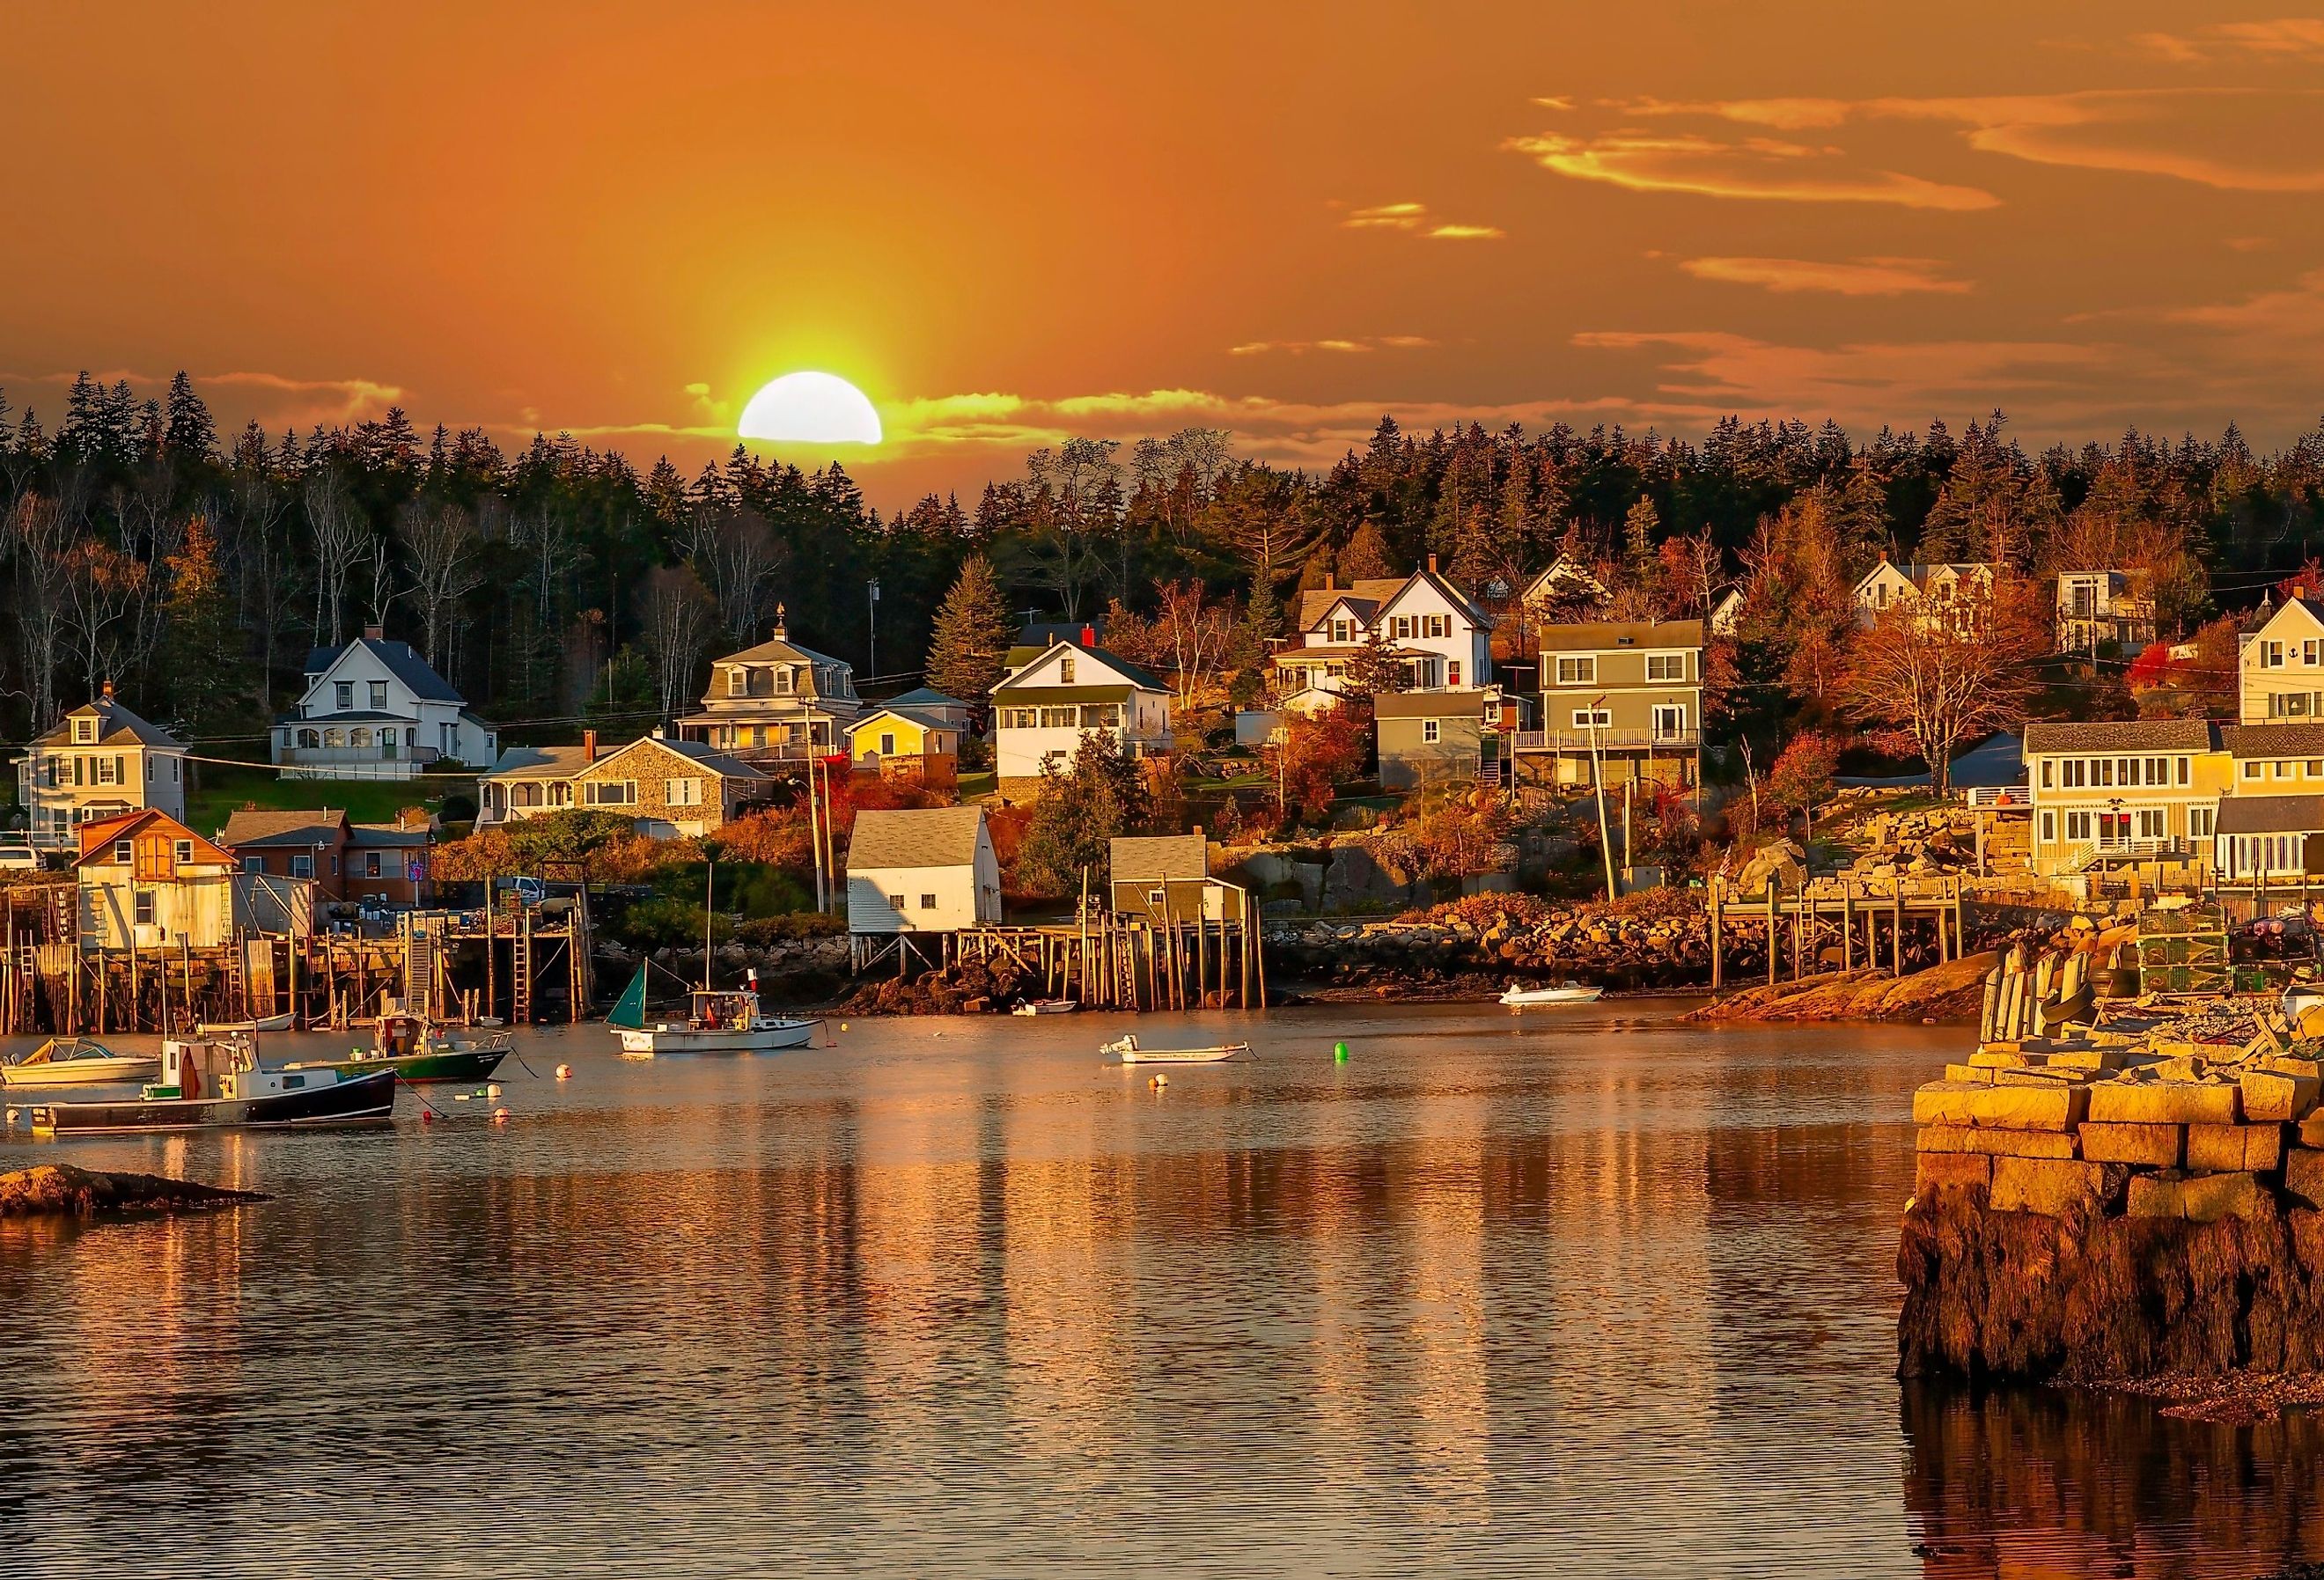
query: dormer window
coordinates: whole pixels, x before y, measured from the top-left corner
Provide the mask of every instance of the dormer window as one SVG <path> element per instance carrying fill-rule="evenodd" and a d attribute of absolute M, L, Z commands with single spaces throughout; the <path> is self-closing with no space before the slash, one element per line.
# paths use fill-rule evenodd
<path fill-rule="evenodd" d="M 1346 644 L 1351 641 L 1352 635 L 1351 622 L 1345 618 L 1333 618 L 1331 623 L 1331 641 L 1335 644 Z"/>
<path fill-rule="evenodd" d="M 74 719 L 74 741 L 78 744 L 93 744 L 97 740 L 96 729 L 97 720 L 86 716 Z"/>
<path fill-rule="evenodd" d="M 1075 679 L 1075 660 L 1071 657 L 1063 657 L 1059 662 L 1059 683 L 1065 685 L 1073 685 Z"/>
<path fill-rule="evenodd" d="M 778 693 L 789 694 L 794 691 L 796 681 L 796 671 L 791 666 L 783 666 L 776 669 L 777 687 Z"/>
<path fill-rule="evenodd" d="M 747 694 L 747 675 L 745 670 L 739 665 L 726 670 L 727 689 L 729 697 L 741 697 Z"/>

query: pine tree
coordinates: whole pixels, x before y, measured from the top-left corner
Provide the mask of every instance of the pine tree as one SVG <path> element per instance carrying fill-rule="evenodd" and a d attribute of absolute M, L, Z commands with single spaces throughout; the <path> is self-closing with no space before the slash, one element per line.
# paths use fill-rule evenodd
<path fill-rule="evenodd" d="M 959 575 L 943 600 L 933 626 L 925 671 L 928 683 L 937 690 L 964 700 L 982 698 L 1001 677 L 1004 660 L 1013 635 L 1013 625 L 990 562 L 981 554 L 972 554 L 963 562 Z"/>
<path fill-rule="evenodd" d="M 253 690 L 243 628 L 219 571 L 217 539 L 206 519 L 197 516 L 188 522 L 180 549 L 166 560 L 170 584 L 165 604 L 166 680 L 172 716 L 182 731 L 196 736 L 217 733 L 241 716 Z"/>
<path fill-rule="evenodd" d="M 1388 544 L 1381 530 L 1376 522 L 1368 521 L 1358 527 L 1340 553 L 1338 559 L 1339 575 L 1344 584 L 1359 580 L 1386 578 L 1395 574 L 1389 561 Z"/>
<path fill-rule="evenodd" d="M 182 369 L 172 376 L 166 397 L 161 448 L 165 456 L 182 467 L 206 466 L 215 461 L 218 440 L 212 415 L 194 389 L 188 374 Z"/>

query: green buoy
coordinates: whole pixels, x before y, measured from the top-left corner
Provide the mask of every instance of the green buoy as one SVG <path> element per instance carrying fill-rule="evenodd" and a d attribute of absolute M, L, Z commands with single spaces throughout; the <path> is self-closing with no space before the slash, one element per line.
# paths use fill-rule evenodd
<path fill-rule="evenodd" d="M 1335 1063 L 1346 1063 L 1350 1057 L 1349 1047 L 1345 1041 L 1336 1041 L 1333 1047 L 1333 1058 Z"/>

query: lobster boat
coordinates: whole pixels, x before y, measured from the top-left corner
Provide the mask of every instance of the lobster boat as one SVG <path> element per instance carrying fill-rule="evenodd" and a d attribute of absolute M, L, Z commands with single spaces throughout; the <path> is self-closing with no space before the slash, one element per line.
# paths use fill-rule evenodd
<path fill-rule="evenodd" d="M 216 1128 L 316 1128 L 388 1123 L 392 1119 L 396 1077 L 392 1069 L 349 1076 L 327 1067 L 303 1070 L 263 1068 L 249 1042 L 239 1040 L 166 1039 L 161 1046 L 159 1077 L 134 1099 L 53 1102 L 29 1106 L 26 1112 L 35 1135 L 91 1134 Z"/>
<path fill-rule="evenodd" d="M 388 1069 L 410 1083 L 487 1081 L 512 1049 L 512 1036 L 504 1030 L 468 1041 L 416 1013 L 392 1012 L 381 1015 L 375 1022 L 374 1048 L 354 1050 L 346 1060 L 296 1061 L 283 1066 L 286 1071 L 332 1070 L 352 1076 Z"/>

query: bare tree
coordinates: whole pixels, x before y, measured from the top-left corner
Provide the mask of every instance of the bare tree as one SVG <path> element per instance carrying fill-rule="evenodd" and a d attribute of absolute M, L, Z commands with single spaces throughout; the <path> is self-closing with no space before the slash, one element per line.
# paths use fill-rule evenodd
<path fill-rule="evenodd" d="M 94 536 L 81 536 L 70 545 L 66 553 L 65 621 L 85 686 L 93 695 L 104 681 L 124 670 L 130 645 L 121 627 L 143 597 L 150 576 L 146 565 Z"/>
<path fill-rule="evenodd" d="M 35 731 L 46 729 L 59 714 L 55 679 L 65 643 L 69 554 L 76 535 L 72 525 L 52 497 L 27 491 L 18 498 L 5 522 L 5 542 L 13 559 L 17 598 L 11 620 L 16 630 Z"/>
<path fill-rule="evenodd" d="M 397 596 L 392 568 L 390 541 L 386 536 L 373 538 L 369 559 L 370 594 L 366 604 L 366 624 L 372 626 L 383 628 L 389 610 Z"/>
<path fill-rule="evenodd" d="M 1156 622 L 1159 639 L 1169 653 L 1180 710 L 1186 710 L 1214 679 L 1233 633 L 1233 611 L 1230 605 L 1206 602 L 1203 585 L 1197 577 L 1176 583 L 1157 585 L 1161 607 Z"/>
<path fill-rule="evenodd" d="M 2019 722 L 2035 686 L 2034 663 L 2048 646 L 2048 628 L 2034 590 L 2024 583 L 2003 579 L 1989 594 L 1965 595 L 1939 614 L 1914 604 L 1889 609 L 1853 642 L 1841 688 L 1850 713 L 1867 722 L 1888 724 L 1908 731 L 1929 767 L 1934 790 L 1941 795 L 1948 790 L 1950 760 L 1959 744 Z"/>
<path fill-rule="evenodd" d="M 355 565 L 366 555 L 371 534 L 360 511 L 337 471 L 327 467 L 308 478 L 303 490 L 304 511 L 315 541 L 317 600 L 313 633 L 318 644 L 337 647 L 343 642 L 343 615 L 347 582 Z"/>
<path fill-rule="evenodd" d="M 673 718 L 688 696 L 696 662 L 714 628 L 715 604 L 691 567 L 658 568 L 649 574 L 645 589 L 643 642 L 655 664 L 658 711 L 665 721 Z"/>
<path fill-rule="evenodd" d="M 454 504 L 413 502 L 402 513 L 398 531 L 413 578 L 408 592 L 422 619 L 424 656 L 439 673 L 447 672 L 449 621 L 455 606 L 483 583 L 484 575 L 479 558 L 480 536 L 474 516 Z"/>
<path fill-rule="evenodd" d="M 688 564 L 715 603 L 721 626 L 734 642 L 747 643 L 763 618 L 785 557 L 783 547 L 762 517 L 745 507 L 706 505 L 695 511 L 691 518 Z"/>

